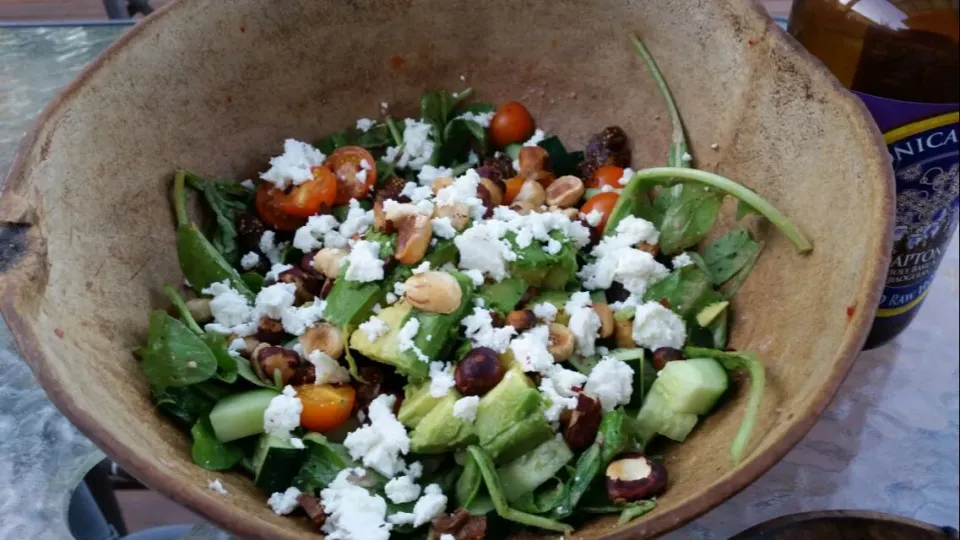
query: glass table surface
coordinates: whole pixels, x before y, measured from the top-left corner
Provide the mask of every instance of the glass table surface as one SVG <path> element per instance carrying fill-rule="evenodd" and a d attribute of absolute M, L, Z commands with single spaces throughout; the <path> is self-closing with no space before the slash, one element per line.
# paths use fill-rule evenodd
<path fill-rule="evenodd" d="M 828 509 L 861 509 L 892 513 L 943 526 L 958 527 L 958 456 L 960 449 L 958 441 L 960 340 L 958 240 L 955 236 L 924 306 L 912 326 L 890 345 L 861 354 L 829 408 L 807 436 L 775 467 L 753 484 L 711 512 L 665 537 L 674 540 L 684 538 L 719 539 L 776 516 L 799 512 Z M 49 403 L 27 366 L 20 360 L 5 325 L 0 321 L 0 538 L 68 539 L 65 507 L 72 491 L 90 467 L 104 456 Z M 0 27 L 0 173 L 6 173 L 18 143 L 45 103 L 81 69 L 119 35 L 126 26 Z M 211 527 L 198 527 L 190 536 L 201 538 L 226 537 Z"/>

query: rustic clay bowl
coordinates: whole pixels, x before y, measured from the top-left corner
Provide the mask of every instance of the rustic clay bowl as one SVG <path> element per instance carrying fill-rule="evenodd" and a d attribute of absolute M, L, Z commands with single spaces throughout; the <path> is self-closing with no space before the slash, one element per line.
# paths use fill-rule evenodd
<path fill-rule="evenodd" d="M 130 351 L 144 341 L 148 309 L 163 305 L 162 284 L 182 282 L 174 247 L 174 219 L 167 200 L 173 168 L 186 167 L 208 175 L 245 178 L 257 173 L 286 137 L 310 140 L 379 113 L 380 102 L 388 102 L 394 115 L 414 114 L 423 89 L 472 87 L 485 101 L 525 101 L 542 127 L 576 145 L 607 124 L 620 124 L 633 138 L 635 167 L 663 165 L 670 132 L 661 99 L 627 39 L 632 32 L 645 38 L 676 95 L 700 167 L 718 170 L 753 187 L 794 219 L 817 246 L 810 256 L 798 256 L 785 238 L 765 225 L 757 228 L 767 248 L 737 300 L 732 346 L 758 352 L 769 367 L 768 391 L 748 459 L 734 467 L 726 451 L 741 418 L 744 394 L 703 422 L 688 442 L 670 449 L 667 459 L 672 481 L 654 513 L 617 530 L 612 519 L 600 519 L 579 531 L 583 537 L 639 538 L 668 531 L 721 503 L 769 469 L 804 435 L 833 395 L 866 337 L 887 265 L 893 205 L 888 159 L 861 106 L 749 0 L 675 0 L 519 2 L 360 0 L 218 1 L 183 0 L 138 24 L 86 70 L 47 108 L 22 145 L 5 186 L 0 219 L 17 255 L 3 263 L 2 310 L 28 363 L 59 408 L 118 463 L 147 484 L 228 529 L 249 537 L 298 538 L 311 529 L 305 521 L 274 516 L 245 475 L 208 473 L 190 462 L 188 437 L 152 410 L 147 386 Z M 219 495 L 206 488 L 212 478 L 222 478 L 229 495 Z"/>

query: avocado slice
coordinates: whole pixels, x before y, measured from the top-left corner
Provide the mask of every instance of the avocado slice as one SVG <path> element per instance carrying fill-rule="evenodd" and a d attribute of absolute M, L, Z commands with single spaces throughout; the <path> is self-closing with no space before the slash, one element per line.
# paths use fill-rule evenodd
<path fill-rule="evenodd" d="M 402 372 L 414 377 L 422 378 L 427 377 L 429 366 L 415 357 L 400 351 L 398 335 L 403 325 L 413 310 L 412 306 L 405 302 L 401 301 L 381 311 L 378 317 L 390 327 L 389 332 L 381 337 L 376 341 L 371 343 L 367 337 L 366 333 L 360 330 L 355 330 L 350 336 L 349 347 L 374 360 L 383 363 L 392 365 Z"/>
<path fill-rule="evenodd" d="M 558 231 L 553 231 L 550 236 L 562 244 L 562 249 L 554 255 L 544 250 L 541 242 L 534 242 L 524 248 L 514 248 L 518 258 L 511 263 L 511 275 L 524 279 L 530 286 L 552 290 L 563 289 L 567 283 L 575 278 L 577 270 L 576 250 L 569 241 Z M 515 235 L 507 235 L 515 247 Z"/>
<path fill-rule="evenodd" d="M 461 288 L 462 296 L 460 305 L 454 312 L 447 314 L 429 312 L 413 309 L 408 317 L 416 317 L 420 323 L 419 329 L 414 341 L 415 347 L 431 362 L 441 358 L 451 351 L 459 333 L 461 320 L 473 307 L 473 281 L 467 276 L 461 272 L 453 271 L 448 273 L 458 281 Z M 421 361 L 415 351 L 411 350 L 404 353 L 409 362 L 418 362 L 424 365 L 424 375 L 427 369 L 426 363 Z"/>
<path fill-rule="evenodd" d="M 476 294 L 484 299 L 485 307 L 502 314 L 506 314 L 514 310 L 529 288 L 527 282 L 521 277 L 514 276 L 498 282 L 487 283 L 480 287 Z"/>
<path fill-rule="evenodd" d="M 429 391 L 429 384 L 407 384 L 404 389 L 405 397 L 397 415 L 398 420 L 405 426 L 411 429 L 416 428 L 423 418 L 435 408 L 442 398 L 434 398 Z"/>
<path fill-rule="evenodd" d="M 721 301 L 712 303 L 703 308 L 697 313 L 696 318 L 699 325 L 706 328 L 729 306 L 729 301 Z"/>
<path fill-rule="evenodd" d="M 354 326 L 368 319 L 373 310 L 373 306 L 383 300 L 384 293 L 378 282 L 361 283 L 339 278 L 335 282 L 327 298 L 327 306 L 324 312 L 324 318 L 338 327 Z"/>
<path fill-rule="evenodd" d="M 410 435 L 410 450 L 415 453 L 430 454 L 447 452 L 459 447 L 476 442 L 476 434 L 471 424 L 453 414 L 454 404 L 461 396 L 452 389 L 447 395 L 439 399 L 436 405 L 419 423 Z"/>
<path fill-rule="evenodd" d="M 501 462 L 516 458 L 544 441 L 554 434 L 542 412 L 542 402 L 540 394 L 529 379 L 517 365 L 509 369 L 501 382 L 484 396 L 480 400 L 474 427 L 481 447 L 490 452 L 496 461 Z"/>
<path fill-rule="evenodd" d="M 507 430 L 502 432 L 491 440 L 481 446 L 489 453 L 496 463 L 508 463 L 519 458 L 543 443 L 554 437 L 554 431 L 541 413 L 538 412 L 509 426 Z"/>

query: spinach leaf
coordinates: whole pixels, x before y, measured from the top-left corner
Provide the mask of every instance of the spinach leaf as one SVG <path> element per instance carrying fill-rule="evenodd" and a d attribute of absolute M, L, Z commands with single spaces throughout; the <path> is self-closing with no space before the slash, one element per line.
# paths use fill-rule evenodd
<path fill-rule="evenodd" d="M 336 132 L 329 135 L 323 139 L 317 144 L 317 148 L 326 155 L 330 155 L 332 153 L 338 148 L 348 145 L 348 132 L 344 131 L 345 132 Z"/>
<path fill-rule="evenodd" d="M 744 201 L 740 200 L 737 204 L 736 215 L 736 220 L 739 221 L 750 215 L 755 214 L 760 214 L 757 210 Z"/>
<path fill-rule="evenodd" d="M 253 192 L 233 181 L 224 181 L 208 180 L 188 171 L 184 171 L 186 181 L 193 188 L 200 191 L 215 217 L 215 225 L 211 237 L 211 243 L 227 262 L 234 266 L 239 263 L 240 256 L 237 238 L 238 234 L 235 225 L 237 216 L 247 211 L 252 201 Z"/>
<path fill-rule="evenodd" d="M 241 275 L 241 279 L 251 292 L 255 295 L 259 293 L 263 286 L 265 281 L 265 277 L 254 272 L 248 272 Z"/>
<path fill-rule="evenodd" d="M 194 463 L 208 470 L 227 470 L 236 465 L 243 457 L 242 449 L 234 443 L 221 443 L 217 440 L 208 416 L 204 416 L 191 428 L 191 434 L 193 441 L 191 453 Z"/>
<path fill-rule="evenodd" d="M 157 408 L 160 412 L 175 419 L 186 427 L 191 427 L 210 412 L 216 403 L 232 391 L 208 382 L 204 382 L 185 387 L 169 387 L 155 394 L 155 400 Z"/>
<path fill-rule="evenodd" d="M 292 481 L 292 485 L 304 492 L 316 495 L 324 488 L 331 483 L 342 470 L 352 466 L 353 462 L 343 445 L 329 442 L 317 435 L 312 435 L 304 440 L 308 452 L 305 461 Z"/>
<path fill-rule="evenodd" d="M 673 255 L 687 248 L 697 245 L 711 230 L 715 223 L 722 205 L 722 197 L 711 191 L 692 185 L 683 185 L 679 196 L 675 197 L 665 211 L 659 224 L 660 236 L 660 246 L 663 253 L 667 255 Z"/>
<path fill-rule="evenodd" d="M 709 268 L 715 285 L 719 285 L 727 281 L 743 269 L 761 248 L 760 244 L 753 240 L 749 232 L 743 228 L 738 228 L 727 233 L 706 247 L 703 252 L 703 260 Z"/>
<path fill-rule="evenodd" d="M 244 359 L 231 355 L 228 348 L 225 337 L 219 334 L 208 333 L 200 337 L 207 346 L 216 359 L 217 363 L 217 371 L 216 375 L 218 379 L 228 384 L 233 383 L 237 380 L 239 372 L 239 363 L 241 360 L 250 365 Z"/>
<path fill-rule="evenodd" d="M 243 281 L 233 266 L 226 261 L 220 253 L 188 219 L 185 206 L 185 171 L 177 171 L 175 175 L 173 202 L 178 223 L 177 236 L 177 252 L 183 274 L 195 290 L 202 290 L 214 283 L 226 280 L 230 282 L 231 286 L 250 301 L 254 301 L 254 295 Z"/>
<path fill-rule="evenodd" d="M 486 486 L 494 507 L 498 515 L 503 518 L 520 524 L 563 533 L 567 534 L 573 531 L 573 527 L 552 519 L 523 512 L 509 506 L 505 497 L 492 459 L 487 452 L 478 446 L 472 445 L 467 448 L 470 458 L 475 461 Z"/>
<path fill-rule="evenodd" d="M 643 298 L 645 302 L 652 301 L 665 302 L 669 308 L 683 318 L 687 318 L 696 314 L 698 310 L 717 298 L 717 294 L 714 290 L 709 276 L 695 265 L 688 265 L 675 270 L 665 278 L 657 282 L 645 291 Z"/>
<path fill-rule="evenodd" d="M 464 154 L 470 146 L 471 140 L 476 142 L 477 151 L 481 155 L 486 154 L 487 142 L 486 128 L 474 121 L 461 118 L 455 118 L 448 123 L 444 129 L 444 133 L 440 163 L 446 165 L 451 165 L 455 163 L 458 157 Z"/>
<path fill-rule="evenodd" d="M 385 123 L 387 127 L 392 140 L 394 146 L 400 147 L 403 143 L 402 131 L 396 122 L 392 117 L 388 116 L 385 119 Z"/>
<path fill-rule="evenodd" d="M 326 155 L 329 155 L 339 148 L 346 146 L 359 146 L 366 149 L 373 149 L 382 148 L 390 145 L 393 141 L 391 130 L 387 124 L 380 124 L 372 127 L 368 130 L 364 132 L 357 129 L 349 129 L 339 132 L 332 133 L 323 139 L 317 144 L 317 148 Z"/>
<path fill-rule="evenodd" d="M 141 369 L 152 386 L 161 392 L 170 387 L 184 387 L 207 380 L 215 374 L 218 366 L 217 360 L 206 344 L 183 323 L 160 310 L 150 313 L 149 336 L 145 354 L 141 364 Z"/>
<path fill-rule="evenodd" d="M 590 488 L 600 471 L 618 454 L 625 449 L 630 441 L 629 429 L 626 414 L 623 410 L 617 409 L 604 414 L 599 428 L 597 437 L 593 444 L 584 451 L 577 460 L 571 480 L 567 485 L 567 492 L 562 504 L 556 507 L 552 515 L 557 519 L 562 519 L 572 514 L 583 496 Z"/>
<path fill-rule="evenodd" d="M 754 354 L 745 352 L 725 351 L 694 347 L 684 347 L 685 357 L 692 358 L 712 358 L 717 361 L 728 371 L 745 370 L 751 379 L 751 383 L 745 413 L 729 451 L 735 464 L 739 464 L 742 459 L 752 431 L 755 425 L 762 399 L 765 385 L 765 367 Z"/>
<path fill-rule="evenodd" d="M 551 166 L 552 167 L 556 177 L 576 174 L 580 163 L 583 161 L 584 156 L 583 152 L 579 151 L 571 153 L 567 151 L 560 139 L 554 135 L 537 144 L 548 152 Z"/>
<path fill-rule="evenodd" d="M 521 497 L 512 503 L 516 509 L 533 514 L 544 514 L 557 507 L 564 499 L 566 495 L 565 483 L 555 478 L 544 485 L 540 487 L 536 490 Z"/>
<path fill-rule="evenodd" d="M 735 276 L 725 285 L 724 292 L 724 296 L 729 299 L 733 297 L 742 285 L 756 263 L 762 250 L 762 243 L 758 248 L 751 256 L 748 260 L 744 262 L 743 266 Z"/>

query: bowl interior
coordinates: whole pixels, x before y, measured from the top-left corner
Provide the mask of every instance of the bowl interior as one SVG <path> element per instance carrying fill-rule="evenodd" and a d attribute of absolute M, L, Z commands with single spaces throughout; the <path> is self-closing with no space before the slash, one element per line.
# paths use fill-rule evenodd
<path fill-rule="evenodd" d="M 892 194 L 882 146 L 859 106 L 748 1 L 651 0 L 632 2 L 563 0 L 533 4 L 514 0 L 493 3 L 460 1 L 235 1 L 227 11 L 214 2 L 184 0 L 139 24 L 49 107 L 18 153 L 0 208 L 3 223 L 28 223 L 26 253 L 3 277 L 2 309 L 27 359 L 55 403 L 110 455 L 145 482 L 230 529 L 249 536 L 293 538 L 311 529 L 306 522 L 274 516 L 245 476 L 207 472 L 190 463 L 188 438 L 152 409 L 149 392 L 130 351 L 144 341 L 148 309 L 165 305 L 161 285 L 182 282 L 174 247 L 174 222 L 167 198 L 173 168 L 182 166 L 210 176 L 249 178 L 257 173 L 288 137 L 311 141 L 364 117 L 377 117 L 384 101 L 393 116 L 415 115 L 423 89 L 472 87 L 480 100 L 525 102 L 543 129 L 576 147 L 605 125 L 618 124 L 632 137 L 634 168 L 664 164 L 669 135 L 668 119 L 652 80 L 632 51 L 628 36 L 635 32 L 647 41 L 676 97 L 698 165 L 745 182 L 789 215 L 817 245 L 812 255 L 798 256 L 786 239 L 761 222 L 747 222 L 767 244 L 758 265 L 736 299 L 731 346 L 757 352 L 769 367 L 768 387 L 748 459 L 734 467 L 726 451 L 741 416 L 745 392 L 739 391 L 725 408 L 705 419 L 686 444 L 671 446 L 666 456 L 671 481 L 655 512 L 615 532 L 612 518 L 594 521 L 579 532 L 586 538 L 611 533 L 633 537 L 668 531 L 731 496 L 776 462 L 808 429 L 842 379 L 872 317 L 887 260 Z M 222 478 L 229 495 L 219 496 L 206 488 L 212 478 Z"/>

